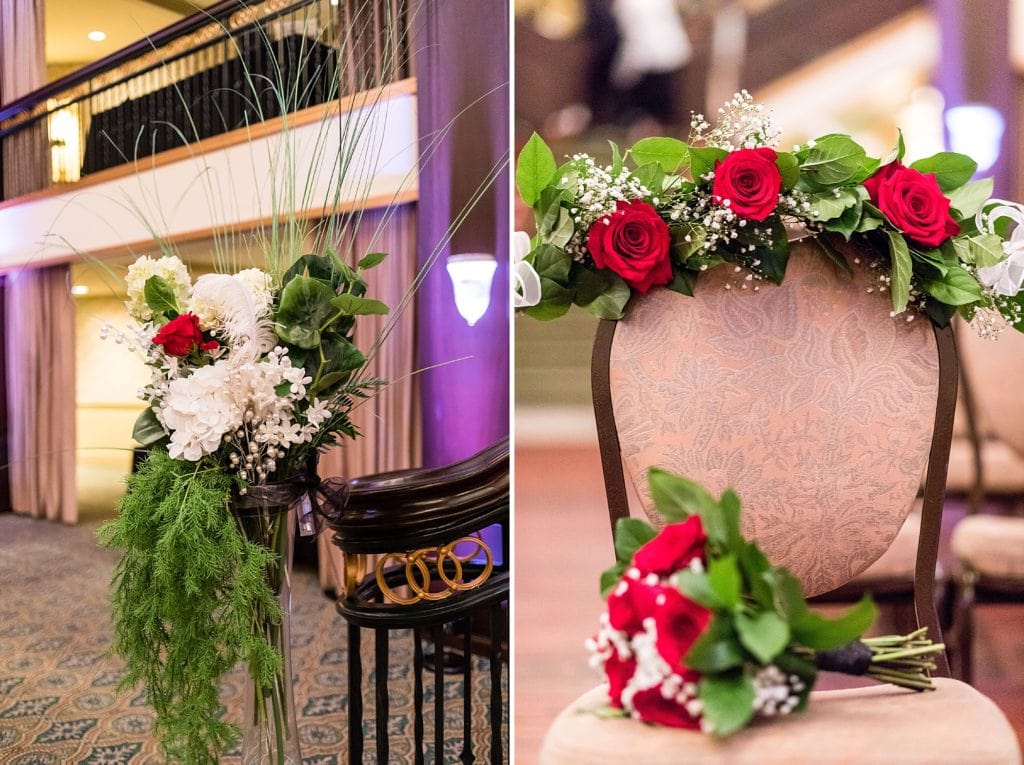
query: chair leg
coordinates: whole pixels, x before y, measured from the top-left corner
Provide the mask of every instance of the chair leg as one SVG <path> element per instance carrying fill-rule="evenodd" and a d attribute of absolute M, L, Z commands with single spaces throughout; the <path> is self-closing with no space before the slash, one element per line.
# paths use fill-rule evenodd
<path fill-rule="evenodd" d="M 444 711 L 444 630 L 443 625 L 438 624 L 432 627 L 434 683 L 435 700 L 434 713 L 434 722 L 435 756 L 434 762 L 438 765 L 444 761 L 444 730 L 445 726 Z"/>
<path fill-rule="evenodd" d="M 954 620 L 956 624 L 954 631 L 956 636 L 955 644 L 958 657 L 958 678 L 969 684 L 973 684 L 973 644 L 975 591 L 973 577 L 971 573 L 966 573 L 958 580 L 957 588 Z"/>
<path fill-rule="evenodd" d="M 388 727 L 390 711 L 389 706 L 388 681 L 389 659 L 389 638 L 387 629 L 375 629 L 375 675 L 376 697 L 375 711 L 377 758 L 378 765 L 389 765 L 389 748 Z"/>
<path fill-rule="evenodd" d="M 492 607 L 490 615 L 490 624 L 491 644 L 489 660 L 490 664 L 490 716 L 491 738 L 491 765 L 501 765 L 503 757 L 502 730 L 502 691 L 501 684 L 502 662 L 502 637 L 504 633 L 503 605 L 499 604 Z"/>
<path fill-rule="evenodd" d="M 348 729 L 349 747 L 349 762 L 355 764 L 362 763 L 363 753 L 363 730 L 362 721 L 363 713 L 361 680 L 362 670 L 360 650 L 360 628 L 353 624 L 349 624 L 348 631 L 348 650 L 349 654 L 348 669 L 349 674 L 348 681 L 349 709 Z"/>
<path fill-rule="evenodd" d="M 413 629 L 414 649 L 413 661 L 414 665 L 414 730 L 415 752 L 415 765 L 424 765 L 425 756 L 424 751 L 423 691 L 423 679 L 422 675 L 424 666 L 422 644 L 423 637 L 419 628 Z"/>
<path fill-rule="evenodd" d="M 463 746 L 460 758 L 463 765 L 471 765 L 476 760 L 473 751 L 472 728 L 472 617 L 467 617 L 463 623 L 463 742 Z"/>

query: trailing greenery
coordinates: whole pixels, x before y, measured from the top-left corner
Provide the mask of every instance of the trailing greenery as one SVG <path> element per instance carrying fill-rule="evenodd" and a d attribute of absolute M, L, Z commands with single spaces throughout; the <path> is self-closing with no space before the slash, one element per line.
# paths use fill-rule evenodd
<path fill-rule="evenodd" d="M 101 545 L 125 551 L 112 581 L 115 636 L 112 649 L 128 663 L 121 690 L 143 684 L 157 716 L 156 730 L 167 759 L 198 765 L 217 762 L 221 752 L 238 741 L 238 727 L 221 718 L 219 687 L 222 676 L 243 660 L 259 683 L 270 686 L 281 662 L 280 655 L 252 625 L 253 613 L 263 613 L 280 622 L 280 608 L 264 576 L 277 560 L 273 552 L 244 538 L 229 507 L 233 479 L 221 470 L 206 465 L 173 460 L 164 452 L 156 450 L 127 482 L 128 489 L 119 505 L 119 517 L 99 529 Z"/>

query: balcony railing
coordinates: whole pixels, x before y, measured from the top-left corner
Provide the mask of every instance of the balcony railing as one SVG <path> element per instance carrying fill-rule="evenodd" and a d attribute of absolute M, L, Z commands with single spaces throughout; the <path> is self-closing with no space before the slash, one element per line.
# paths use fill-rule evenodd
<path fill-rule="evenodd" d="M 381 87 L 412 75 L 410 50 L 411 0 L 269 0 L 251 4 L 236 0 L 226 0 L 0 108 L 0 171 L 4 180 L 1 199 L 10 199 L 76 181 L 91 174 L 348 95 Z"/>

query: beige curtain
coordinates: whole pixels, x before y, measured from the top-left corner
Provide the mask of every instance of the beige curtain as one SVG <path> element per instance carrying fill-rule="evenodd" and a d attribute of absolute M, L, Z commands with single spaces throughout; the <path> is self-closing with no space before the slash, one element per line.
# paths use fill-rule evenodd
<path fill-rule="evenodd" d="M 48 268 L 23 270 L 8 274 L 6 285 L 4 327 L 6 347 L 10 473 L 12 509 L 17 513 L 69 523 L 78 521 L 75 485 L 75 308 L 70 292 L 70 267 L 64 265 Z M 101 375 L 103 370 L 90 370 Z"/>
<path fill-rule="evenodd" d="M 46 82 L 44 8 L 44 0 L 1 0 L 0 5 L 0 103 L 7 104 L 43 86 Z M 3 199 L 9 199 L 47 187 L 50 180 L 50 148 L 47 123 L 44 118 L 2 139 L 3 179 Z"/>
<path fill-rule="evenodd" d="M 353 421 L 363 436 L 328 452 L 320 459 L 320 474 L 325 477 L 340 476 L 347 479 L 374 473 L 411 467 L 418 462 L 418 437 L 414 412 L 415 379 L 408 377 L 413 370 L 415 333 L 413 321 L 414 313 L 411 303 L 401 314 L 397 325 L 372 360 L 369 368 L 372 376 L 389 381 L 388 385 L 359 405 L 353 414 Z M 388 213 L 382 209 L 365 212 L 355 235 L 339 247 L 342 253 L 349 253 L 353 264 L 368 252 L 388 252 L 389 257 L 367 274 L 369 297 L 384 301 L 395 311 L 407 293 L 415 277 L 415 246 L 416 214 L 414 205 L 403 205 Z M 321 587 L 338 590 L 343 566 L 341 552 L 330 543 L 330 533 L 325 533 L 318 539 Z M 356 345 L 365 351 L 371 347 L 389 317 L 360 317 L 356 331 Z"/>

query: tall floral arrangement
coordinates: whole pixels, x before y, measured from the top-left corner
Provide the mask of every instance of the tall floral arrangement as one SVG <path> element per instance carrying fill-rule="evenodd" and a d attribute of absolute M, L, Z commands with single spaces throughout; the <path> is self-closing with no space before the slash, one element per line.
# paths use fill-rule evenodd
<path fill-rule="evenodd" d="M 624 152 L 611 142 L 611 163 L 604 165 L 588 154 L 575 154 L 559 165 L 549 147 L 535 133 L 521 151 L 515 176 L 519 195 L 535 211 L 536 233 L 529 241 L 518 240 L 516 306 L 535 319 L 555 319 L 575 305 L 603 319 L 619 319 L 632 296 L 663 287 L 689 295 L 702 272 L 727 266 L 740 275 L 728 288 L 758 290 L 763 282 L 782 282 L 788 261 L 790 229 L 798 228 L 816 237 L 827 257 L 847 272 L 853 267 L 836 245 L 838 239 L 866 241 L 872 254 L 863 265 L 877 271 L 875 290 L 891 295 L 891 314 L 912 320 L 921 313 L 942 326 L 958 313 L 988 337 L 1009 325 L 1022 330 L 1024 205 L 992 199 L 992 179 L 973 180 L 978 165 L 966 155 L 946 151 L 906 164 L 903 136 L 887 157 L 875 158 L 848 135 L 829 134 L 782 152 L 768 111 L 743 90 L 720 109 L 716 125 L 695 114 L 688 142 L 672 137 L 643 138 Z"/>

